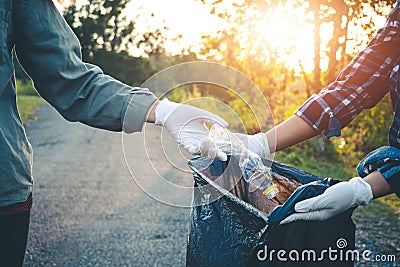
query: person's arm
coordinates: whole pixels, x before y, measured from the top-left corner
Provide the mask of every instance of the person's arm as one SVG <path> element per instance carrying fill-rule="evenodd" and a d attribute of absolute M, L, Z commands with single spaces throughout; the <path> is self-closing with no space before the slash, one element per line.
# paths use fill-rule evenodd
<path fill-rule="evenodd" d="M 362 110 L 371 108 L 377 104 L 389 90 L 390 74 L 400 56 L 400 34 L 399 7 L 397 6 L 390 15 L 385 26 L 381 28 L 365 49 L 360 52 L 343 70 L 335 80 L 319 93 L 313 95 L 296 111 L 294 116 L 283 122 L 266 133 L 266 135 L 260 134 L 244 136 L 239 135 L 253 152 L 264 155 L 266 151 L 278 151 L 308 139 L 318 134 L 324 135 L 328 138 L 341 135 L 341 129 L 350 123 Z M 264 146 L 269 142 L 269 148 Z"/>
<path fill-rule="evenodd" d="M 378 198 L 389 194 L 393 192 L 392 191 L 389 184 L 383 175 L 378 171 L 375 171 L 363 178 L 365 182 L 366 182 L 370 185 L 372 192 L 373 198 Z"/>
<path fill-rule="evenodd" d="M 155 123 L 156 119 L 156 115 L 155 111 L 158 106 L 159 106 L 160 102 L 159 100 L 156 100 L 153 104 L 149 109 L 148 113 L 146 117 L 146 122 L 153 123 Z"/>
<path fill-rule="evenodd" d="M 203 122 L 211 121 L 227 126 L 224 120 L 209 112 L 187 105 L 171 102 L 166 100 L 160 101 L 147 88 L 131 87 L 103 73 L 99 67 L 82 61 L 79 41 L 56 8 L 51 0 L 21 0 L 14 2 L 13 15 L 13 21 L 17 56 L 21 64 L 33 81 L 35 87 L 41 96 L 60 112 L 62 116 L 70 121 L 78 121 L 94 127 L 115 131 L 124 131 L 128 133 L 140 131 L 146 121 L 165 127 L 171 134 L 177 142 L 193 153 L 198 153 L 200 141 L 207 137 L 208 131 Z"/>
<path fill-rule="evenodd" d="M 265 133 L 268 139 L 269 149 L 271 153 L 282 150 L 289 147 L 302 142 L 315 136 L 319 134 L 317 130 L 312 127 L 302 119 L 296 115 L 294 115 L 272 129 Z"/>
<path fill-rule="evenodd" d="M 130 123 L 126 130 L 128 132 L 140 131 L 142 127 L 149 109 L 157 99 L 147 88 L 132 88 L 103 73 L 98 66 L 82 62 L 79 41 L 56 8 L 51 0 L 23 0 L 14 2 L 13 15 L 13 21 L 17 56 L 21 64 L 32 80 L 36 89 L 43 98 L 58 110 L 63 117 L 70 121 L 78 121 L 94 127 L 120 132 L 123 128 L 123 121 L 128 106 L 134 106 L 128 110 L 135 111 L 128 114 Z"/>
<path fill-rule="evenodd" d="M 379 171 L 375 171 L 366 176 L 364 179 L 357 177 L 350 179 L 349 181 L 341 182 L 330 187 L 322 194 L 318 196 L 298 202 L 295 206 L 296 213 L 289 216 L 280 223 L 284 224 L 300 220 L 325 220 L 335 216 L 351 208 L 368 204 L 373 198 L 377 198 L 388 194 L 392 192 L 387 181 Z"/>
<path fill-rule="evenodd" d="M 265 133 L 258 133 L 254 135 L 249 135 L 237 133 L 232 134 L 241 141 L 251 151 L 265 158 L 269 158 L 270 154 L 284 149 L 318 135 L 318 131 L 312 127 L 302 119 L 296 115 L 293 116 L 273 128 Z M 210 144 L 210 140 L 204 140 L 201 144 L 201 155 L 208 158 L 216 157 L 224 161 L 227 159 L 227 155 L 216 146 Z"/>
<path fill-rule="evenodd" d="M 254 135 L 236 134 L 250 150 L 261 155 L 269 154 L 269 151 L 278 151 L 308 139 L 319 133 L 323 134 L 328 137 L 341 135 L 341 129 L 353 120 L 363 109 L 370 108 L 377 104 L 388 91 L 391 72 L 400 57 L 400 18 L 399 3 L 396 8 L 392 11 L 385 25 L 363 51 L 359 53 L 341 73 L 336 80 L 318 94 L 312 96 L 296 111 L 294 116 L 267 132 Z M 330 187 L 321 195 L 297 203 L 295 207 L 296 213 L 285 219 L 282 223 L 286 223 L 297 220 L 326 220 L 350 208 L 365 205 L 372 199 L 391 193 L 392 189 L 389 183 L 396 184 L 392 179 L 398 179 L 398 171 L 394 170 L 386 179 L 379 170 L 368 174 L 364 179 L 356 177 L 344 182 L 341 182 Z M 398 168 L 398 163 L 390 167 Z"/>

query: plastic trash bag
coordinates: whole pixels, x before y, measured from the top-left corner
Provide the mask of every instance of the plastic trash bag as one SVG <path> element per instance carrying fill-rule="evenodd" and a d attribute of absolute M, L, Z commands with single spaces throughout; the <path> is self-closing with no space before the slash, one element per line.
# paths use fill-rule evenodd
<path fill-rule="evenodd" d="M 263 159 L 263 163 L 271 167 L 274 182 L 279 186 L 279 194 L 273 199 L 268 199 L 258 190 L 250 192 L 248 186 L 241 177 L 241 172 L 237 160 L 233 155 L 226 163 L 219 160 L 212 161 L 202 158 L 195 158 L 189 161 L 189 165 L 193 171 L 195 183 L 187 250 L 187 266 L 352 266 L 358 254 L 354 251 L 355 243 L 355 226 L 351 218 L 352 209 L 326 221 L 299 221 L 279 226 L 279 222 L 294 212 L 294 205 L 299 201 L 322 194 L 328 187 L 338 182 L 329 178 L 325 179 L 276 162 L 271 163 Z"/>

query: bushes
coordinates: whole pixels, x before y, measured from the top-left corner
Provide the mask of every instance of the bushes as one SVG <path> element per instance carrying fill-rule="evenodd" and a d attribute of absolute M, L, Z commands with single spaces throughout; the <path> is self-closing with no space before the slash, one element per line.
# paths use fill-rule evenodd
<path fill-rule="evenodd" d="M 342 137 L 338 138 L 332 138 L 332 141 L 338 154 L 342 158 L 345 163 L 354 167 L 358 164 L 358 162 L 370 152 L 380 147 L 388 144 L 388 131 L 393 119 L 393 114 L 392 107 L 389 95 L 381 100 L 377 106 L 369 110 L 364 110 L 352 123 L 342 130 Z"/>
<path fill-rule="evenodd" d="M 34 88 L 30 80 L 26 80 L 26 81 L 18 79 L 16 80 L 17 92 L 17 96 L 39 96 L 37 92 Z"/>
<path fill-rule="evenodd" d="M 38 94 L 30 81 L 23 81 L 18 79 L 16 80 L 17 90 L 17 104 L 21 119 L 24 124 L 28 121 L 36 119 L 36 117 L 34 113 L 37 108 L 44 102 L 38 95 Z"/>

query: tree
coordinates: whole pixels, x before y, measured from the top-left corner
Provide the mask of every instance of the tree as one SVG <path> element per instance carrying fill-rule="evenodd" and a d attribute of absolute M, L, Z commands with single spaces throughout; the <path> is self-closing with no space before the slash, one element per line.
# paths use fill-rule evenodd
<path fill-rule="evenodd" d="M 76 34 L 81 42 L 83 59 L 85 60 L 92 56 L 94 51 L 103 49 L 107 51 L 120 51 L 125 49 L 128 42 L 132 42 L 130 35 L 134 28 L 134 21 L 128 21 L 122 12 L 130 0 L 93 0 L 85 3 L 78 9 L 77 5 L 73 4 L 69 6 L 64 14 L 65 18 Z"/>
<path fill-rule="evenodd" d="M 247 25 L 251 25 L 251 20 L 263 19 L 261 18 L 266 15 L 260 10 L 273 9 L 282 6 L 288 6 L 293 9 L 298 9 L 312 14 L 310 21 L 314 26 L 314 65 L 313 78 L 310 80 L 307 73 L 303 73 L 306 81 L 306 90 L 308 95 L 314 92 L 318 92 L 324 85 L 334 80 L 338 73 L 348 61 L 347 48 L 348 40 L 351 38 L 349 30 L 350 24 L 362 27 L 370 39 L 374 32 L 374 21 L 371 12 L 380 15 L 386 15 L 387 10 L 386 6 L 392 6 L 397 2 L 394 0 L 364 0 L 360 1 L 348 0 L 287 0 L 283 1 L 271 0 L 255 0 L 231 1 L 231 7 L 226 7 L 227 4 L 220 0 L 200 0 L 213 6 L 212 11 L 225 20 L 236 30 L 236 34 L 240 34 L 236 29 Z M 321 29 L 323 25 L 330 25 L 332 29 L 332 34 L 327 43 L 322 43 L 321 36 Z M 327 57 L 329 63 L 326 73 L 323 73 L 321 67 L 321 56 Z M 362 44 L 364 40 L 355 40 Z M 256 36 L 252 43 L 257 43 Z M 262 47 L 265 53 L 268 48 Z M 360 25 L 361 17 L 364 22 Z M 247 29 L 251 31 L 251 26 Z"/>
<path fill-rule="evenodd" d="M 66 20 L 80 40 L 82 48 L 82 55 L 84 60 L 90 59 L 96 50 L 103 50 L 111 52 L 115 52 L 128 51 L 133 48 L 140 49 L 144 55 L 162 53 L 164 52 L 164 45 L 166 38 L 163 33 L 169 30 L 164 26 L 158 29 L 143 33 L 135 33 L 135 19 L 128 19 L 125 10 L 131 0 L 94 0 L 88 1 L 79 7 L 74 3 L 68 7 L 64 14 Z M 150 17 L 154 17 L 153 13 Z"/>
<path fill-rule="evenodd" d="M 375 27 L 374 22 L 368 8 L 369 7 L 377 14 L 383 15 L 382 7 L 390 5 L 394 5 L 396 1 L 385 0 L 381 1 L 377 0 L 352 1 L 348 0 L 316 0 L 302 1 L 296 0 L 300 3 L 308 2 L 307 10 L 313 12 L 314 36 L 315 51 L 314 60 L 314 91 L 318 92 L 322 85 L 333 81 L 336 77 L 341 68 L 343 68 L 347 61 L 346 57 L 347 43 L 349 39 L 349 23 L 358 24 L 361 18 L 368 19 L 368 23 L 361 25 L 371 39 Z M 323 83 L 321 76 L 320 58 L 321 52 L 321 40 L 320 29 L 322 24 L 331 24 L 333 29 L 331 37 L 327 44 L 325 50 L 329 63 L 325 81 Z"/>
<path fill-rule="evenodd" d="M 235 8 L 235 12 L 226 6 L 221 5 L 220 0 L 212 4 L 211 12 L 226 20 L 228 24 L 233 26 L 222 29 L 215 35 L 207 35 L 203 37 L 203 46 L 200 52 L 200 56 L 205 59 L 222 63 L 232 67 L 240 71 L 252 80 L 262 92 L 265 97 L 268 101 L 270 107 L 274 114 L 275 122 L 283 121 L 287 115 L 285 107 L 287 103 L 293 103 L 295 97 L 299 98 L 299 92 L 298 88 L 300 83 L 294 76 L 294 70 L 288 66 L 286 62 L 281 59 L 282 52 L 288 55 L 292 53 L 292 47 L 279 48 L 261 40 L 254 29 L 259 18 L 257 10 L 244 5 L 233 4 Z M 247 95 L 250 88 L 240 87 L 240 81 L 237 81 L 235 88 L 241 95 Z M 260 99 L 251 99 L 251 109 L 257 109 L 264 100 Z M 261 4 L 262 1 L 247 1 L 256 4 Z M 257 129 L 248 129 L 248 132 L 257 132 Z M 236 105 L 235 101 L 230 101 L 230 105 Z M 251 19 L 248 19 L 252 14 Z M 239 114 L 242 116 L 246 114 Z"/>
<path fill-rule="evenodd" d="M 164 53 L 164 44 L 166 40 L 164 33 L 169 30 L 166 26 L 159 28 L 150 30 L 146 32 L 136 31 L 135 23 L 135 19 L 131 20 L 127 18 L 125 10 L 130 1 L 128 0 L 95 0 L 85 2 L 81 7 L 74 3 L 67 7 L 64 13 L 64 17 L 79 39 L 82 49 L 82 56 L 83 60 L 100 66 L 107 73 L 129 84 L 139 85 L 156 71 L 151 62 L 150 57 L 159 60 L 160 55 Z M 134 57 L 129 53 L 133 48 L 141 52 L 141 57 Z M 150 20 L 156 15 L 152 14 L 149 18 Z"/>

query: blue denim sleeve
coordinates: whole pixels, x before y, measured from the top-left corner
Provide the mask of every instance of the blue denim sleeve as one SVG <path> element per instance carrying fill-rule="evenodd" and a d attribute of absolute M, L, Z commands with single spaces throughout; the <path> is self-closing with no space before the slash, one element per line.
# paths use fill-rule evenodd
<path fill-rule="evenodd" d="M 143 88 L 138 90 L 126 85 L 103 73 L 99 67 L 82 62 L 79 41 L 56 8 L 51 0 L 23 0 L 15 2 L 13 17 L 16 50 L 19 61 L 33 81 L 35 87 L 41 96 L 52 105 L 69 121 L 78 121 L 94 127 L 115 131 L 122 131 L 124 117 L 128 106 L 133 105 L 128 109 L 134 111 L 129 113 L 129 132 L 140 131 L 142 127 L 148 110 L 157 98 L 147 89 Z"/>
<path fill-rule="evenodd" d="M 385 146 L 371 152 L 358 164 L 357 169 L 358 175 L 363 178 L 369 174 L 375 171 L 379 171 L 385 178 L 389 184 L 393 192 L 400 198 L 400 149 L 392 146 Z"/>

